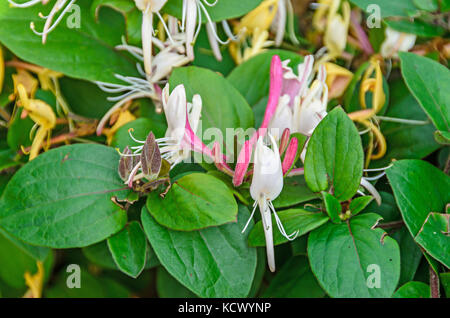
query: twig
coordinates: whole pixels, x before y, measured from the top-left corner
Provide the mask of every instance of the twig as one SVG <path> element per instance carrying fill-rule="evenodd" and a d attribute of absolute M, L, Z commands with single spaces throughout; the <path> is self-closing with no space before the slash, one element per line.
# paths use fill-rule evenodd
<path fill-rule="evenodd" d="M 439 283 L 439 279 L 438 275 L 430 265 L 429 268 L 430 285 L 431 291 L 431 298 L 440 298 Z"/>
<path fill-rule="evenodd" d="M 376 228 L 387 229 L 393 229 L 400 228 L 404 225 L 404 221 L 402 220 L 398 220 L 400 221 L 395 221 L 386 223 L 382 223 L 377 225 Z"/>

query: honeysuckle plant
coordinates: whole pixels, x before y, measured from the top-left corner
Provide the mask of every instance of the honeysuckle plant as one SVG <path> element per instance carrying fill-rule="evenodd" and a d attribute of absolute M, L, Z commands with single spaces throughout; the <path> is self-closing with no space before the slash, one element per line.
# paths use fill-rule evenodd
<path fill-rule="evenodd" d="M 449 10 L 444 1 L 377 1 L 380 17 L 361 0 L 321 0 L 316 2 L 295 0 L 135 0 L 107 1 L 72 0 L 0 1 L 0 224 L 0 297 L 203 297 L 220 298 L 263 297 L 449 297 L 449 148 Z M 80 271 L 80 288 L 69 288 L 75 283 L 68 275 Z"/>

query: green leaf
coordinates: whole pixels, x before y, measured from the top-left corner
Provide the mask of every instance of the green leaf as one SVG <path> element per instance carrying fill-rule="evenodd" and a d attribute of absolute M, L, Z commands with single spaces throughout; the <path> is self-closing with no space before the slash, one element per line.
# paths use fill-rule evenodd
<path fill-rule="evenodd" d="M 194 298 L 197 296 L 188 289 L 182 285 L 173 277 L 161 266 L 157 270 L 157 274 L 156 287 L 159 298 Z"/>
<path fill-rule="evenodd" d="M 430 298 L 431 291 L 430 291 L 430 286 L 422 282 L 411 281 L 403 285 L 394 293 L 393 298 Z"/>
<path fill-rule="evenodd" d="M 51 287 L 44 291 L 44 296 L 47 298 L 125 298 L 130 297 L 130 291 L 121 284 L 110 278 L 103 276 L 95 276 L 89 273 L 89 271 L 85 268 L 81 267 L 80 274 L 80 288 L 70 288 L 67 286 L 68 274 L 66 271 L 62 271 L 56 278 L 56 280 Z"/>
<path fill-rule="evenodd" d="M 126 225 L 125 228 L 108 239 L 108 246 L 115 262 L 121 271 L 134 278 L 138 277 L 144 268 L 147 254 L 147 250 L 148 248 L 145 235 L 140 225 L 136 220 Z"/>
<path fill-rule="evenodd" d="M 258 6 L 263 0 L 248 0 L 244 1 L 238 0 L 228 0 L 226 1 L 217 1 L 214 6 L 205 6 L 206 9 L 211 17 L 212 21 L 220 21 L 239 17 L 247 13 Z M 163 8 L 164 12 L 181 19 L 182 13 L 183 0 L 169 0 Z M 202 21 L 207 21 L 205 16 L 202 11 Z M 208 2 L 213 3 L 214 1 Z"/>
<path fill-rule="evenodd" d="M 382 229 L 373 227 L 381 218 L 376 214 L 368 213 L 352 217 L 349 221 L 339 224 L 328 223 L 310 233 L 308 243 L 308 255 L 312 270 L 321 285 L 331 297 L 390 297 L 395 290 L 400 274 L 400 252 L 396 241 L 386 235 Z M 376 284 L 378 279 L 379 285 Z"/>
<path fill-rule="evenodd" d="M 310 139 L 307 149 L 304 167 L 305 167 L 305 178 L 308 185 L 312 191 L 317 192 L 330 190 L 338 200 L 343 201 L 350 199 L 355 194 L 358 189 L 362 175 L 363 169 L 363 151 L 360 137 L 357 130 L 352 121 L 339 106 L 330 112 L 319 124 L 314 131 Z"/>
<path fill-rule="evenodd" d="M 323 191 L 322 190 L 322 195 L 323 201 L 325 205 L 326 211 L 332 222 L 337 224 L 341 223 L 341 219 L 340 216 L 342 212 L 342 208 L 340 204 L 339 200 L 332 195 L 327 192 Z"/>
<path fill-rule="evenodd" d="M 225 76 L 229 74 L 235 67 L 236 65 L 231 56 L 228 46 L 221 46 L 219 47 L 222 57 L 222 61 L 218 61 L 215 57 L 211 48 L 209 40 L 207 34 L 206 28 L 202 28 L 196 40 L 194 47 L 195 60 L 191 63 L 195 66 L 206 68 L 216 72 L 218 72 Z M 220 38 L 226 38 L 226 35 L 221 30 L 220 26 L 218 24 L 218 33 Z"/>
<path fill-rule="evenodd" d="M 387 170 L 387 176 L 393 190 L 396 201 L 402 215 L 403 219 L 411 234 L 415 237 L 418 233 L 426 220 L 430 212 L 439 212 L 444 211 L 446 205 L 450 200 L 450 193 L 448 190 L 450 187 L 450 178 L 441 171 L 427 162 L 418 160 L 402 160 L 394 163 L 394 166 Z"/>
<path fill-rule="evenodd" d="M 100 14 L 100 10 L 104 7 L 108 7 L 113 9 L 119 12 L 123 15 L 125 21 L 126 27 L 126 35 L 128 44 L 137 45 L 141 45 L 141 36 L 142 14 L 138 9 L 133 1 L 123 0 L 93 0 L 91 7 L 91 15 L 97 20 Z"/>
<path fill-rule="evenodd" d="M 401 214 L 397 207 L 394 196 L 392 194 L 382 191 L 379 192 L 381 199 L 381 205 L 378 205 L 376 201 L 372 201 L 364 210 L 363 213 L 375 213 L 379 215 L 383 218 L 382 222 L 388 222 L 397 221 L 401 219 Z"/>
<path fill-rule="evenodd" d="M 373 197 L 371 196 L 363 196 L 353 199 L 350 203 L 349 208 L 351 212 L 352 215 L 356 215 L 364 209 L 373 199 Z"/>
<path fill-rule="evenodd" d="M 439 26 L 433 25 L 420 20 L 416 20 L 412 21 L 408 20 L 385 20 L 386 24 L 391 28 L 397 31 L 405 33 L 414 34 L 421 37 L 427 37 L 429 38 L 434 37 L 441 36 L 445 33 L 445 29 Z"/>
<path fill-rule="evenodd" d="M 413 0 L 403 0 L 399 1 L 383 0 L 349 0 L 353 3 L 370 14 L 375 14 L 372 6 L 371 11 L 369 5 L 377 5 L 382 18 L 393 16 L 401 16 L 408 17 L 410 12 L 414 12 L 418 10 L 417 9 L 412 1 Z"/>
<path fill-rule="evenodd" d="M 413 0 L 413 2 L 416 6 L 418 8 L 422 10 L 431 11 L 429 12 L 437 11 L 438 9 L 438 0 Z"/>
<path fill-rule="evenodd" d="M 387 146 L 387 152 L 383 158 L 371 161 L 371 168 L 385 167 L 391 163 L 392 159 L 400 160 L 401 159 L 420 159 L 427 156 L 439 148 L 439 144 L 437 144 L 433 137 L 433 133 L 435 129 L 431 123 L 427 124 L 428 118 L 416 100 L 410 93 L 408 89 L 402 80 L 398 80 L 391 83 L 391 101 L 389 109 L 385 116 L 395 118 L 420 121 L 425 122 L 425 124 L 401 124 L 393 122 L 382 121 L 381 126 L 381 130 L 386 138 Z"/>
<path fill-rule="evenodd" d="M 400 249 L 401 269 L 400 275 L 399 286 L 413 280 L 418 268 L 423 255 L 421 250 L 405 226 L 400 229 L 391 235 L 396 240 L 399 245 Z"/>
<path fill-rule="evenodd" d="M 169 273 L 185 286 L 200 297 L 215 297 L 219 298 L 232 297 L 245 297 L 249 293 L 255 273 L 257 259 L 256 250 L 247 246 L 247 238 L 241 232 L 249 216 L 249 211 L 241 205 L 238 222 L 191 232 L 173 231 L 159 225 L 151 216 L 145 207 L 142 211 L 142 222 L 145 232 L 161 263 Z"/>
<path fill-rule="evenodd" d="M 450 298 L 450 272 L 445 272 L 447 273 L 441 273 L 440 276 L 441 283 L 443 288 L 445 292 L 446 297 L 449 298 Z"/>
<path fill-rule="evenodd" d="M 107 240 L 82 248 L 82 252 L 85 257 L 91 262 L 96 265 L 106 269 L 115 270 L 119 271 L 119 269 L 114 260 L 108 247 Z M 148 245 L 145 265 L 144 269 L 149 269 L 159 265 L 159 262 L 152 248 Z M 143 274 L 139 276 L 141 278 Z"/>
<path fill-rule="evenodd" d="M 115 103 L 106 99 L 111 95 L 103 91 L 96 85 L 92 82 L 66 77 L 62 77 L 59 81 L 60 87 L 62 94 L 70 106 L 70 110 L 74 113 L 83 117 L 100 119 Z"/>
<path fill-rule="evenodd" d="M 36 247 L 23 243 L 12 237 L 2 229 L 0 229 L 0 279 L 10 286 L 16 288 L 23 288 L 26 286 L 24 276 L 25 272 L 29 272 L 31 274 L 35 274 L 37 271 L 36 261 L 40 260 L 44 262 L 46 269 L 48 269 L 49 261 L 53 260 L 49 249 Z M 37 252 L 40 255 L 32 255 Z"/>
<path fill-rule="evenodd" d="M 324 297 L 325 293 L 322 289 L 311 271 L 307 258 L 303 256 L 296 256 L 289 259 L 277 273 L 264 293 L 262 297 L 275 298 L 315 298 Z"/>
<path fill-rule="evenodd" d="M 450 269 L 450 214 L 444 214 L 431 212 L 428 216 L 419 232 L 415 238 L 416 242 L 420 244 L 429 254 Z"/>
<path fill-rule="evenodd" d="M 278 55 L 282 61 L 290 59 L 289 66 L 296 70 L 296 66 L 302 62 L 303 62 L 303 56 L 293 52 L 281 50 L 268 50 L 268 51 L 251 58 L 238 66 L 231 72 L 227 78 L 230 83 L 241 93 L 252 107 L 267 96 L 269 92 L 270 76 L 270 70 L 271 60 L 274 55 Z"/>
<path fill-rule="evenodd" d="M 443 89 L 443 85 L 450 83 L 450 71 L 444 66 L 428 58 L 419 56 L 413 53 L 401 52 L 399 54 L 401 62 L 401 68 L 403 77 L 409 89 L 420 104 L 438 130 L 449 131 L 450 111 L 450 91 L 447 89 Z"/>
<path fill-rule="evenodd" d="M 106 269 L 118 270 L 118 268 L 112 257 L 111 253 L 107 245 L 107 241 L 106 240 L 83 248 L 82 251 L 85 257 L 91 262 L 97 265 Z"/>
<path fill-rule="evenodd" d="M 57 248 L 82 247 L 101 241 L 119 231 L 126 223 L 127 219 L 126 212 L 112 201 L 112 196 L 122 200 L 130 193 L 119 177 L 117 171 L 119 156 L 114 149 L 100 145 L 88 144 L 75 144 L 54 149 L 42 154 L 19 170 L 13 177 L 6 188 L 0 202 L 0 225 L 13 235 L 28 243 Z"/>
<path fill-rule="evenodd" d="M 273 202 L 274 208 L 283 208 L 293 206 L 297 204 L 309 201 L 318 197 L 318 195 L 311 191 L 306 184 L 304 176 L 300 176 L 286 177 L 284 181 L 283 189 L 281 193 Z"/>
<path fill-rule="evenodd" d="M 289 209 L 277 213 L 288 235 L 298 230 L 299 232 L 297 237 L 301 236 L 319 227 L 328 221 L 328 217 L 321 213 L 315 213 L 300 209 Z M 262 223 L 262 222 L 258 221 L 249 235 L 249 246 L 266 246 Z M 273 228 L 273 235 L 274 245 L 278 245 L 289 241 L 279 232 L 278 228 Z M 274 215 L 272 215 L 273 224 L 277 224 Z"/>
<path fill-rule="evenodd" d="M 120 127 L 115 134 L 111 142 L 111 146 L 123 150 L 127 145 L 128 147 L 141 145 L 131 139 L 129 131 L 132 127 L 133 130 L 132 133 L 135 138 L 139 140 L 145 140 L 150 132 L 151 131 L 153 132 L 156 138 L 160 138 L 164 136 L 167 126 L 162 124 L 159 122 L 153 121 L 147 118 L 140 117 Z"/>
<path fill-rule="evenodd" d="M 236 222 L 238 207 L 232 193 L 226 185 L 220 180 L 210 175 L 202 173 L 191 173 L 182 177 L 175 182 L 165 197 L 162 199 L 157 191 L 151 192 L 148 197 L 146 206 L 158 223 L 171 229 L 187 231 L 195 230 L 212 226 L 220 225 L 231 222 Z"/>
<path fill-rule="evenodd" d="M 88 11 L 92 2 L 88 0 L 80 0 L 76 3 L 81 7 L 80 28 L 69 28 L 66 24 L 66 20 L 73 13 L 69 13 L 49 35 L 45 45 L 42 44 L 42 39 L 30 30 L 30 22 L 34 22 L 38 31 L 43 29 L 44 20 L 39 18 L 39 11 L 45 15 L 49 14 L 50 6 L 35 5 L 29 8 L 11 8 L 6 0 L 0 3 L 0 24 L 9 26 L 0 30 L 0 42 L 22 59 L 65 74 L 72 77 L 94 81 L 118 82 L 114 74 L 134 76 L 139 75 L 135 67 L 135 63 L 113 48 L 120 43 L 120 38 L 124 31 L 124 25 L 123 20 L 119 13 L 109 9 L 102 10 L 97 24 Z"/>
<path fill-rule="evenodd" d="M 206 144 L 216 141 L 220 143 L 226 141 L 228 149 L 233 149 L 233 136 L 226 138 L 231 134 L 226 131 L 233 128 L 246 129 L 253 126 L 253 114 L 248 104 L 238 91 L 223 77 L 207 69 L 196 67 L 185 67 L 175 69 L 172 74 L 169 80 L 171 91 L 179 84 L 183 84 L 186 90 L 187 101 L 191 101 L 194 94 L 200 94 L 202 101 L 202 121 L 197 134 Z M 220 107 L 217 106 L 220 102 Z"/>

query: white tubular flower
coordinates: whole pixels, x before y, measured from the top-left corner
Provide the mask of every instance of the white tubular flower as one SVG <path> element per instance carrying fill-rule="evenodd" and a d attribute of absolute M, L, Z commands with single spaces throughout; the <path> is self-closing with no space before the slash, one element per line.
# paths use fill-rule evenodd
<path fill-rule="evenodd" d="M 166 144 L 161 144 L 161 149 L 162 158 L 166 159 L 173 166 L 185 159 L 189 157 L 191 150 L 202 152 L 206 150 L 204 145 L 199 140 L 195 134 L 198 127 L 201 115 L 202 103 L 201 97 L 197 94 L 193 96 L 193 103 L 186 103 L 186 95 L 184 85 L 180 84 L 169 95 L 169 84 L 164 87 L 162 94 L 162 100 L 165 114 L 168 126 L 165 136 L 165 140 Z"/>
<path fill-rule="evenodd" d="M 325 83 L 321 80 L 318 79 L 314 81 L 304 99 L 297 97 L 295 101 L 294 109 L 293 130 L 295 132 L 299 132 L 305 135 L 311 135 L 315 128 L 326 115 L 327 115 L 328 89 Z"/>
<path fill-rule="evenodd" d="M 273 240 L 272 221 L 272 211 L 274 214 L 279 231 L 289 240 L 294 240 L 299 231 L 287 235 L 281 222 L 273 206 L 272 201 L 278 197 L 282 190 L 283 186 L 283 177 L 282 166 L 278 148 L 275 139 L 269 134 L 270 142 L 271 140 L 272 149 L 264 145 L 262 136 L 258 139 L 255 151 L 253 177 L 250 189 L 250 194 L 255 201 L 253 210 L 248 222 L 244 227 L 243 232 L 245 231 L 257 207 L 259 207 L 261 215 L 266 242 L 266 247 L 268 264 L 271 271 L 275 271 L 275 260 Z"/>
<path fill-rule="evenodd" d="M 280 140 L 283 133 L 286 128 L 292 130 L 293 113 L 292 109 L 289 105 L 290 97 L 287 95 L 283 95 L 280 99 L 275 112 L 268 126 L 269 131 L 276 141 Z"/>
<path fill-rule="evenodd" d="M 153 28 L 153 13 L 157 14 L 163 24 L 166 28 L 164 21 L 159 13 L 161 9 L 165 4 L 168 0 L 135 0 L 136 7 L 143 13 L 142 20 L 142 25 L 141 29 L 142 37 L 142 43 L 144 63 L 144 70 L 148 77 L 151 76 L 152 70 L 152 40 L 154 31 Z"/>
<path fill-rule="evenodd" d="M 276 34 L 275 40 L 275 44 L 278 48 L 280 46 L 284 38 L 286 27 L 288 27 L 289 37 L 293 44 L 298 45 L 299 42 L 295 34 L 294 27 L 294 12 L 291 0 L 279 0 L 276 15 L 273 21 L 271 26 L 271 30 Z"/>
<path fill-rule="evenodd" d="M 212 48 L 216 58 L 219 56 L 217 52 L 218 48 L 218 43 L 226 45 L 230 40 L 223 41 L 218 37 L 215 25 L 210 16 L 205 6 L 206 5 L 210 7 L 216 6 L 217 0 L 211 3 L 206 0 L 183 0 L 182 19 L 182 24 L 181 29 L 186 35 L 186 50 L 188 58 L 192 61 L 194 58 L 194 52 L 193 45 L 200 31 L 202 22 L 202 11 L 207 20 L 208 36 Z"/>
<path fill-rule="evenodd" d="M 414 47 L 416 39 L 416 35 L 412 34 L 404 33 L 399 32 L 388 27 L 387 27 L 385 31 L 385 39 L 381 46 L 380 53 L 385 58 L 389 58 L 393 57 L 397 59 L 399 51 L 408 51 Z"/>
<path fill-rule="evenodd" d="M 46 42 L 47 36 L 50 32 L 56 28 L 56 27 L 61 21 L 66 13 L 69 11 L 76 0 L 57 0 L 50 12 L 46 17 L 41 13 L 39 13 L 39 17 L 46 20 L 44 27 L 42 32 L 37 31 L 33 22 L 30 23 L 30 27 L 33 32 L 38 35 L 42 37 L 42 43 L 45 44 Z M 13 7 L 24 8 L 30 7 L 40 3 L 45 6 L 50 0 L 33 0 L 23 3 L 17 3 L 11 0 L 7 0 Z M 55 17 L 62 9 L 61 13 L 56 19 L 54 23 L 53 20 Z"/>

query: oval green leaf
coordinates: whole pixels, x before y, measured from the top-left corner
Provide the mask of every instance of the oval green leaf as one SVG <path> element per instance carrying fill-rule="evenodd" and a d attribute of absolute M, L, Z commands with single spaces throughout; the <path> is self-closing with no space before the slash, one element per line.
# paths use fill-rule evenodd
<path fill-rule="evenodd" d="M 411 53 L 405 52 L 399 53 L 401 64 L 401 68 L 403 77 L 409 89 L 420 104 L 438 130 L 449 131 L 450 127 L 450 91 L 448 88 L 450 81 L 450 70 L 446 67 L 428 58 Z"/>
<path fill-rule="evenodd" d="M 328 223 L 310 233 L 308 244 L 308 255 L 312 270 L 322 286 L 331 297 L 391 297 L 397 285 L 400 275 L 400 252 L 397 242 L 391 238 L 380 228 L 374 228 L 380 218 L 377 214 L 367 213 L 352 218 L 348 221 L 340 224 Z"/>
<path fill-rule="evenodd" d="M 146 238 L 141 226 L 136 220 L 126 225 L 125 228 L 108 239 L 108 246 L 114 260 L 120 270 L 131 277 L 136 278 L 141 273 L 145 266 L 147 251 L 148 248 Z"/>
<path fill-rule="evenodd" d="M 186 287 L 200 297 L 214 297 L 218 298 L 233 297 L 245 297 L 249 294 L 255 273 L 257 262 L 257 256 L 256 249 L 248 248 L 246 238 L 241 232 L 249 216 L 249 211 L 241 205 L 238 222 L 192 232 L 173 231 L 161 226 L 152 218 L 147 209 L 143 208 L 141 218 L 144 230 L 161 263 L 170 274 Z"/>
<path fill-rule="evenodd" d="M 7 186 L 0 201 L 0 225 L 13 235 L 24 241 L 32 244 L 57 248 L 83 247 L 100 241 L 119 231 L 125 225 L 127 220 L 126 211 L 113 202 L 111 198 L 125 199 L 130 192 L 125 186 L 119 177 L 117 171 L 119 156 L 113 148 L 91 144 L 75 144 L 54 149 L 40 155 L 35 159 L 28 163 L 15 174 Z"/>
<path fill-rule="evenodd" d="M 151 192 L 148 197 L 146 205 L 148 209 L 157 222 L 171 229 L 176 230 L 190 231 L 237 221 L 238 206 L 229 188 L 220 180 L 210 175 L 202 173 L 191 173 L 182 177 L 175 182 L 164 198 L 161 197 L 157 191 Z"/>
<path fill-rule="evenodd" d="M 351 199 L 358 189 L 362 175 L 363 169 L 363 160 L 364 156 L 360 137 L 356 128 L 351 120 L 340 106 L 330 112 L 320 123 L 314 131 L 309 141 L 305 161 L 305 178 L 308 185 L 314 192 L 326 191 L 331 190 L 332 194 L 340 201 Z"/>

